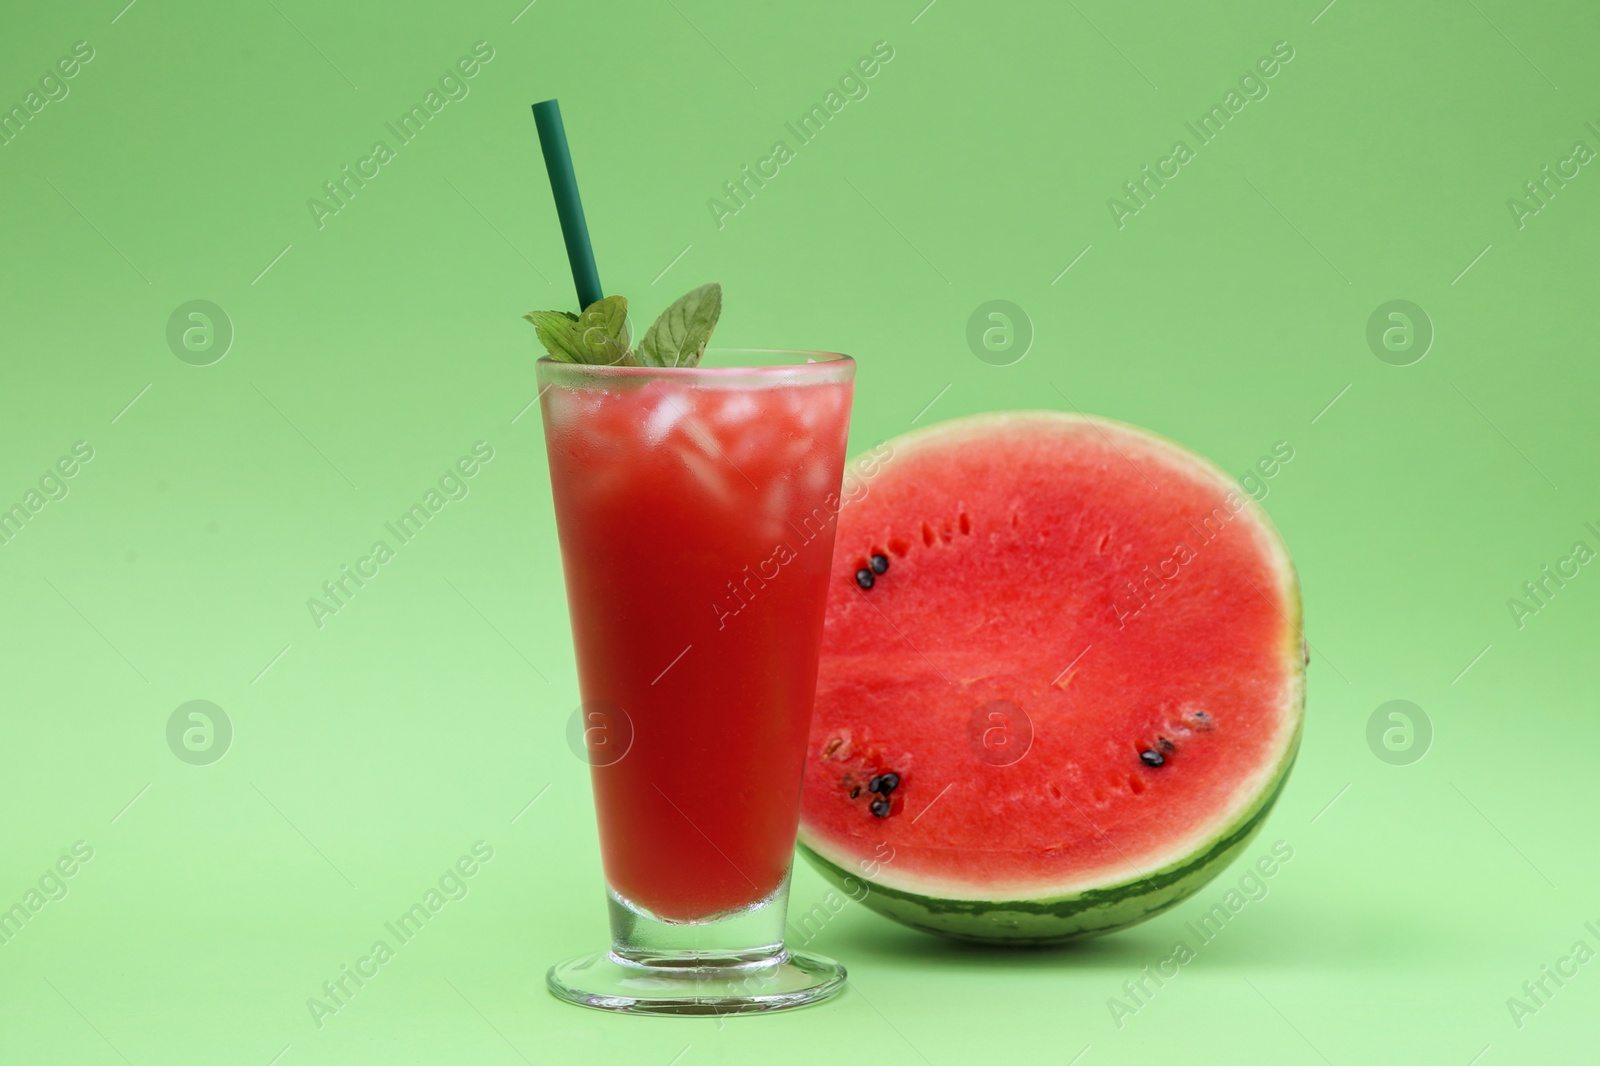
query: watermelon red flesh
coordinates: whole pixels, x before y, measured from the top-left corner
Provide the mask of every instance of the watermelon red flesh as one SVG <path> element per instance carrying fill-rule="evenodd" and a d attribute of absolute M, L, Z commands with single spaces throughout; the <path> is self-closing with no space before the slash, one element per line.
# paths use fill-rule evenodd
<path fill-rule="evenodd" d="M 1042 413 L 978 416 L 902 438 L 865 491 L 841 513 L 805 782 L 802 842 L 846 873 L 877 857 L 872 880 L 886 890 L 945 900 L 1036 900 L 1066 897 L 1182 868 L 1263 813 L 1292 758 L 1299 734 L 1304 676 L 1297 587 L 1287 553 L 1264 515 L 1221 471 L 1158 437 L 1108 421 Z M 871 813 L 870 778 L 891 771 L 900 776 L 886 818 Z M 864 591 L 855 578 L 878 553 L 890 567 Z M 1032 729 L 1027 753 L 1009 764 L 1003 741 L 1019 744 Z M 1147 766 L 1140 753 L 1160 752 L 1163 765 Z"/>

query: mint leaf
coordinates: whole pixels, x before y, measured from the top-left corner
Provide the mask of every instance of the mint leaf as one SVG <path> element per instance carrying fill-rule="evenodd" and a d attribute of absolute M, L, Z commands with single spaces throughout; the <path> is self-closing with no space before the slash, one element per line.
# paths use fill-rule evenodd
<path fill-rule="evenodd" d="M 580 342 L 586 354 L 584 362 L 608 365 L 639 365 L 632 355 L 627 318 L 627 301 L 625 297 L 613 295 L 601 299 L 592 304 L 578 316 L 577 325 Z"/>
<path fill-rule="evenodd" d="M 534 311 L 523 316 L 534 325 L 539 339 L 554 360 L 597 365 L 641 365 L 632 350 L 627 318 L 627 300 L 620 296 L 609 296 L 595 302 L 578 315 L 563 311 Z"/>
<path fill-rule="evenodd" d="M 644 336 L 638 353 L 644 365 L 669 367 L 697 365 L 721 315 L 722 287 L 715 282 L 696 288 L 675 302 L 656 319 Z"/>
<path fill-rule="evenodd" d="M 565 362 L 585 362 L 580 332 L 577 325 L 578 317 L 570 312 L 554 311 L 534 311 L 522 316 L 534 325 L 538 338 L 554 360 Z"/>

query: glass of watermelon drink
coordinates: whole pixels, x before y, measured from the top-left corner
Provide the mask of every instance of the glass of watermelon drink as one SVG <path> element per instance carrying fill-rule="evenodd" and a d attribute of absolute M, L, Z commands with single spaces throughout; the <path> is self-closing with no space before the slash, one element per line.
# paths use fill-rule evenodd
<path fill-rule="evenodd" d="M 785 948 L 783 932 L 853 389 L 854 361 L 822 352 L 723 352 L 740 366 L 630 367 L 538 360 L 547 450 L 583 706 L 581 710 L 610 906 L 612 949 L 556 965 L 547 974 L 550 991 L 564 1000 L 599 1008 L 648 1013 L 731 1013 L 803 1006 L 839 991 L 846 975 L 837 962 Z"/>

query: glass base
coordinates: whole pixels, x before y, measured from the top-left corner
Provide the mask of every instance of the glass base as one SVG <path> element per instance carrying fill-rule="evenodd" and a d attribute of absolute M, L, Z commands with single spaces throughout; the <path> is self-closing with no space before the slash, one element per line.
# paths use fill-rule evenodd
<path fill-rule="evenodd" d="M 681 961 L 633 962 L 608 952 L 583 956 L 555 965 L 547 974 L 547 986 L 556 997 L 575 1004 L 606 1010 L 644 1014 L 714 1016 L 782 1010 L 806 1006 L 829 998 L 841 990 L 847 977 L 844 968 L 833 960 L 810 953 L 786 951 L 765 960 L 741 961 L 737 959 L 686 966 Z"/>

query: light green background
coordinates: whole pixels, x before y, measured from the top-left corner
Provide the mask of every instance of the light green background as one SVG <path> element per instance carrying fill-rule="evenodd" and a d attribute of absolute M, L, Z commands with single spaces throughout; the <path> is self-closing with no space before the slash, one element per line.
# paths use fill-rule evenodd
<path fill-rule="evenodd" d="M 14 903 L 78 839 L 95 856 L 0 954 L 0 1061 L 83 1063 L 711 1062 L 1546 1063 L 1593 1056 L 1600 962 L 1589 964 L 1518 1030 L 1505 1002 L 1600 919 L 1593 823 L 1598 572 L 1590 565 L 1519 631 L 1505 602 L 1600 522 L 1595 456 L 1598 176 L 1590 164 L 1519 230 L 1505 202 L 1600 123 L 1599 28 L 1586 5 L 1473 0 L 1411 4 L 977 4 L 964 0 L 738 5 L 689 0 L 309 4 L 99 0 L 80 5 L 9 5 L 0 22 L 0 103 L 10 108 L 80 39 L 96 56 L 0 155 L 0 504 L 16 503 L 78 439 L 96 456 L 1 554 L 0 906 Z M 810 945 L 848 963 L 852 987 L 832 1004 L 783 1017 L 715 1021 L 616 1018 L 559 1005 L 541 989 L 547 963 L 601 945 L 606 932 L 586 772 L 562 738 L 577 698 L 549 500 L 526 310 L 573 302 L 528 104 L 561 97 L 605 284 L 650 312 L 702 280 L 728 286 L 721 344 L 833 348 L 859 357 L 856 447 L 947 416 L 1012 407 L 1076 407 L 1152 427 L 1242 473 L 1281 440 L 1296 451 L 1264 501 L 1300 565 L 1313 648 L 1308 726 L 1298 769 L 1252 856 L 1282 838 L 1296 854 L 1256 902 L 1119 1031 L 1106 1006 L 1240 871 L 1144 927 L 1070 951 L 990 952 L 935 941 L 848 907 Z M 496 456 L 426 530 L 319 631 L 305 603 L 480 438 Z M 478 839 L 496 850 L 471 887 L 318 1030 L 305 1004 Z M 1295 59 L 1123 229 L 1105 204 L 1282 39 Z M 705 204 L 881 40 L 894 60 L 723 229 Z M 321 230 L 305 204 L 481 40 L 495 58 Z M 1437 333 L 1426 359 L 1396 368 L 1366 347 L 1368 315 L 1393 298 L 1420 304 Z M 167 317 L 194 298 L 220 304 L 237 334 L 224 360 L 197 368 L 167 349 Z M 1021 305 L 1036 335 L 1020 363 L 993 367 L 968 350 L 967 318 L 991 298 Z M 166 746 L 167 718 L 192 698 L 224 707 L 236 734 L 220 762 L 188 766 Z M 1423 707 L 1436 734 L 1421 762 L 1386 765 L 1364 739 L 1372 710 L 1399 697 Z M 824 884 L 801 868 L 796 908 L 824 899 Z"/>

